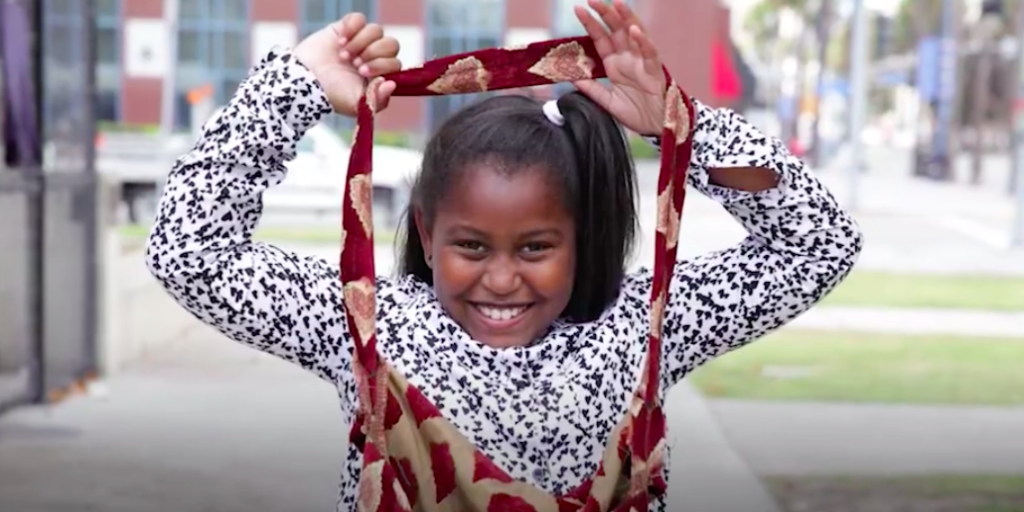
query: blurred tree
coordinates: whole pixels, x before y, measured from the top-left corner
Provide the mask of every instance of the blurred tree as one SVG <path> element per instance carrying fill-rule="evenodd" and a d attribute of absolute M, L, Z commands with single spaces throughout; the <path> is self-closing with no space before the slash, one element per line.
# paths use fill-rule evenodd
<path fill-rule="evenodd" d="M 777 39 L 779 30 L 779 22 L 780 18 L 778 9 L 769 1 L 763 0 L 747 11 L 743 21 L 744 30 L 749 34 L 759 51 L 765 51 L 770 50 L 771 46 L 769 43 Z"/>
<path fill-rule="evenodd" d="M 940 31 L 942 14 L 942 2 L 938 0 L 902 0 L 894 20 L 892 30 L 892 43 L 893 53 L 902 54 L 914 52 L 919 41 L 927 36 L 936 34 Z"/>

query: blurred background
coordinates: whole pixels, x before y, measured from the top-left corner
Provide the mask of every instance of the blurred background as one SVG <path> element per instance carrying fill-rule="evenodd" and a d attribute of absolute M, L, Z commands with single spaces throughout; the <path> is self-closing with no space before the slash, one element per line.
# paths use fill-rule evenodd
<path fill-rule="evenodd" d="M 673 450 L 671 505 L 705 511 L 1024 511 L 1024 185 L 1023 0 L 631 0 L 677 81 L 706 104 L 738 110 L 766 133 L 781 138 L 858 218 L 868 243 L 854 273 L 819 305 L 779 331 L 705 366 L 671 393 L 667 402 Z M 176 159 L 188 150 L 203 122 L 226 103 L 252 66 L 274 45 L 288 46 L 350 11 L 362 11 L 401 41 L 404 65 L 413 67 L 435 56 L 583 34 L 571 10 L 578 0 L 0 0 L 0 423 L 0 510 L 6 511 L 330 511 L 349 427 L 340 423 L 334 389 L 292 367 L 231 343 L 178 308 L 146 272 L 141 251 L 165 177 Z M 353 123 L 335 115 L 312 129 L 300 143 L 285 183 L 267 193 L 258 240 L 334 261 L 338 250 L 339 201 Z M 396 99 L 377 123 L 374 184 L 378 269 L 390 274 L 396 230 L 427 135 L 449 115 L 480 95 Z M 720 207 L 692 193 L 683 218 L 680 254 L 689 257 L 736 244 L 745 233 Z M 633 264 L 650 265 L 657 165 L 655 152 L 631 135 L 642 192 L 644 243 Z M 514 92 L 547 97 L 572 89 L 561 85 Z"/>

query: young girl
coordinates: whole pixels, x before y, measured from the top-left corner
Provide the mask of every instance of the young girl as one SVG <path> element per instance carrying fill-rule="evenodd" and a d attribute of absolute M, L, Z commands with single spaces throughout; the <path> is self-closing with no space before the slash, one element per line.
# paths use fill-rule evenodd
<path fill-rule="evenodd" d="M 661 134 L 666 83 L 657 54 L 628 6 L 591 0 L 607 29 L 581 8 L 576 11 L 600 55 L 612 86 L 581 80 L 578 91 L 547 103 L 520 96 L 497 96 L 455 113 L 430 139 L 412 196 L 398 277 L 377 280 L 377 346 L 383 357 L 424 394 L 460 432 L 513 478 L 561 494 L 592 475 L 605 443 L 632 397 L 646 352 L 651 274 L 645 270 L 626 275 L 625 266 L 638 226 L 635 175 L 621 124 L 640 134 Z M 183 307 L 230 338 L 304 367 L 336 387 L 346 423 L 352 421 L 358 400 L 338 269 L 324 260 L 300 256 L 250 239 L 261 215 L 261 192 L 285 179 L 285 166 L 303 132 L 331 111 L 352 116 L 367 79 L 398 70 L 397 43 L 356 13 L 304 40 L 293 52 L 273 51 L 253 71 L 224 110 L 206 125 L 201 139 L 171 172 L 147 249 L 148 267 Z M 666 391 L 697 367 L 782 325 L 808 309 L 847 276 L 862 246 L 861 235 L 854 221 L 797 158 L 731 111 L 694 103 L 698 109 L 689 185 L 722 204 L 751 234 L 738 246 L 676 265 L 662 333 L 661 389 Z M 337 510 L 355 510 L 361 455 L 350 445 Z M 396 84 L 386 81 L 375 92 L 378 110 L 385 107 Z M 651 506 L 664 511 L 663 496 Z"/>

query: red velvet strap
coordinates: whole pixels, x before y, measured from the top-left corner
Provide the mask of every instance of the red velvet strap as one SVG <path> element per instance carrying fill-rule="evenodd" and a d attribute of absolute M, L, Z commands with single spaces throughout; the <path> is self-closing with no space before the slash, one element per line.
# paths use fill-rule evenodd
<path fill-rule="evenodd" d="M 360 413 L 366 421 L 367 447 L 379 454 L 386 454 L 384 423 L 387 401 L 386 377 L 383 362 L 376 349 L 375 276 L 372 225 L 372 156 L 374 111 L 369 106 L 377 102 L 364 96 L 358 108 L 358 122 L 349 165 L 343 207 L 341 270 L 347 322 L 355 344 L 353 364 L 357 380 Z M 653 419 L 634 425 L 631 444 L 634 460 L 645 461 L 664 434 L 664 421 L 658 401 L 662 325 L 669 284 L 676 258 L 679 227 L 692 148 L 691 132 L 695 119 L 693 104 L 665 70 L 667 80 L 665 124 L 661 137 L 661 164 L 658 182 L 657 227 L 651 296 L 651 312 L 648 356 L 640 387 L 647 412 L 654 410 Z M 489 49 L 436 59 L 419 68 L 406 70 L 376 79 L 396 81 L 398 96 L 425 96 L 473 93 L 606 77 L 604 68 L 589 36 L 535 43 L 520 49 Z"/>

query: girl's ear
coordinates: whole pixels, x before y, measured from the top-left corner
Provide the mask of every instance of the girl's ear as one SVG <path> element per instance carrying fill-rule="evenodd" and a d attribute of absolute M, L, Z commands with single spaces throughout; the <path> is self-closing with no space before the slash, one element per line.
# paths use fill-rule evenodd
<path fill-rule="evenodd" d="M 415 208 L 414 210 L 415 228 L 417 231 L 421 243 L 425 261 L 428 267 L 432 268 L 432 246 L 431 231 L 427 226 L 420 208 Z"/>

